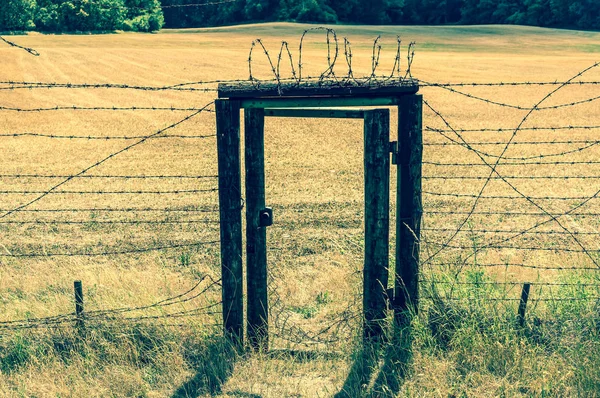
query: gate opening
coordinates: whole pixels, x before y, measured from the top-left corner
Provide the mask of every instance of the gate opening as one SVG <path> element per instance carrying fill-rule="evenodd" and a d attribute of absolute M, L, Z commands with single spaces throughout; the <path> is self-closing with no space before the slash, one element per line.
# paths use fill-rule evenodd
<path fill-rule="evenodd" d="M 265 195 L 264 138 L 264 117 L 343 118 L 363 119 L 364 129 L 364 153 L 365 241 L 363 279 L 363 335 L 365 340 L 380 339 L 383 335 L 383 321 L 387 316 L 388 302 L 394 310 L 396 321 L 406 323 L 408 313 L 416 310 L 418 291 L 418 245 L 421 211 L 421 162 L 422 146 L 421 123 L 421 96 L 417 94 L 418 83 L 403 80 L 376 86 L 359 83 L 331 86 L 300 84 L 262 83 L 259 87 L 254 82 L 219 85 L 219 98 L 216 102 L 217 136 L 219 163 L 219 187 L 223 300 L 223 321 L 226 335 L 239 343 L 244 342 L 242 207 L 245 207 L 246 227 L 246 276 L 247 280 L 246 331 L 248 342 L 253 348 L 267 350 L 269 314 L 267 286 L 267 252 L 266 229 L 278 219 L 267 203 Z M 397 201 L 397 227 L 395 286 L 388 289 L 389 257 L 390 152 L 397 165 L 398 180 Z M 399 143 L 390 142 L 389 109 L 355 109 L 355 107 L 373 107 L 378 106 L 399 106 Z M 245 203 L 242 203 L 240 144 L 240 109 L 244 109 Z"/>

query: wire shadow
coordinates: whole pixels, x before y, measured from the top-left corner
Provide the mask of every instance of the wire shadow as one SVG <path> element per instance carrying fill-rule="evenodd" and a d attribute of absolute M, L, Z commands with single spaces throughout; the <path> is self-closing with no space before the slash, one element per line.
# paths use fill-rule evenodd
<path fill-rule="evenodd" d="M 221 336 L 212 336 L 203 342 L 187 348 L 185 355 L 187 362 L 191 364 L 196 370 L 196 374 L 177 389 L 173 394 L 171 398 L 196 398 L 202 396 L 213 396 L 221 394 L 223 386 L 231 376 L 233 372 L 235 364 L 239 358 L 239 354 L 234 345 Z M 261 398 L 252 394 L 239 394 L 233 393 L 233 396 L 241 396 L 255 398 Z"/>
<path fill-rule="evenodd" d="M 348 375 L 340 391 L 336 394 L 334 398 L 377 397 L 396 397 L 400 391 L 408 374 L 412 360 L 412 335 L 409 327 L 396 327 L 392 333 L 390 341 L 384 342 L 365 343 L 362 349 L 357 353 Z"/>

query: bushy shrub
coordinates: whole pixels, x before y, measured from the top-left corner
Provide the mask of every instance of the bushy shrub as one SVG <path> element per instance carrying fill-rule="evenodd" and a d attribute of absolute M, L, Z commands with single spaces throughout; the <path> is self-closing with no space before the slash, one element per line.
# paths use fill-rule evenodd
<path fill-rule="evenodd" d="M 321 1 L 315 0 L 303 0 L 296 7 L 291 10 L 290 15 L 291 18 L 299 22 L 312 22 L 333 23 L 337 22 L 337 17 L 335 11 Z"/>
<path fill-rule="evenodd" d="M 125 17 L 126 11 L 122 0 L 38 0 L 38 7 L 35 14 L 35 24 L 37 29 L 41 31 L 59 32 L 82 31 L 108 31 L 119 29 L 122 25 Z"/>
<path fill-rule="evenodd" d="M 36 0 L 1 0 L 0 11 L 0 31 L 7 31 L 30 30 L 34 28 L 35 26 L 33 19 L 34 12 L 36 8 Z"/>
<path fill-rule="evenodd" d="M 152 32 L 161 29 L 164 24 L 164 18 L 160 1 L 158 0 L 125 0 L 124 4 L 127 10 L 126 20 L 123 23 L 123 29 L 126 30 L 144 32 Z"/>

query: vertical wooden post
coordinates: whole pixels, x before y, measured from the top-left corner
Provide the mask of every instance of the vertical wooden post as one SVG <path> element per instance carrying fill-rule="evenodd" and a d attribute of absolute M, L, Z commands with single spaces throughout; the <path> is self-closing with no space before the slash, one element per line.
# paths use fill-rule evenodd
<path fill-rule="evenodd" d="M 395 292 L 394 299 L 395 321 L 397 325 L 406 325 L 410 320 L 410 313 L 417 313 L 418 307 L 419 242 L 420 238 L 420 226 L 422 211 L 421 189 L 422 161 L 422 95 L 409 95 L 401 97 L 398 109 L 399 113 L 398 136 L 397 175 L 397 200 Z"/>
<path fill-rule="evenodd" d="M 76 319 L 77 317 L 76 323 L 77 329 L 78 327 L 81 332 L 84 328 L 84 319 L 83 321 L 84 305 L 82 282 L 80 281 L 74 281 L 74 287 L 75 305 Z"/>
<path fill-rule="evenodd" d="M 266 226 L 261 226 L 260 213 L 265 207 L 264 127 L 264 109 L 260 108 L 244 109 L 245 121 L 244 137 L 245 159 L 246 218 L 246 233 L 247 321 L 247 335 L 249 343 L 254 349 L 268 350 L 268 310 L 267 277 Z"/>
<path fill-rule="evenodd" d="M 517 320 L 520 327 L 523 328 L 525 324 L 525 316 L 528 299 L 530 290 L 530 283 L 524 283 L 522 290 L 518 312 Z"/>
<path fill-rule="evenodd" d="M 242 247 L 241 212 L 242 203 L 241 194 L 240 128 L 240 105 L 238 101 L 222 99 L 215 100 L 218 156 L 220 223 L 223 317 L 225 335 L 236 343 L 243 344 L 243 289 Z"/>
<path fill-rule="evenodd" d="M 365 216 L 364 290 L 363 292 L 364 336 L 365 341 L 379 339 L 383 334 L 383 321 L 386 317 L 386 294 L 389 271 L 389 179 L 390 167 L 389 144 L 389 109 L 379 109 L 365 112 L 364 121 Z"/>

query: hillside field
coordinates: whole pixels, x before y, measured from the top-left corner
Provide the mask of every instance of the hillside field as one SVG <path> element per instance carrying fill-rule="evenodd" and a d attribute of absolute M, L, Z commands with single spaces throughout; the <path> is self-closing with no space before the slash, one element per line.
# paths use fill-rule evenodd
<path fill-rule="evenodd" d="M 282 39 L 288 42 L 296 63 L 299 38 L 310 25 L 277 23 L 204 29 L 164 30 L 156 34 L 44 35 L 11 36 L 6 39 L 40 52 L 38 57 L 0 42 L 0 375 L 0 397 L 264 397 L 394 396 L 411 397 L 531 397 L 597 396 L 600 386 L 599 287 L 600 205 L 595 197 L 600 189 L 600 104 L 599 84 L 567 85 L 545 99 L 558 85 L 452 87 L 472 97 L 438 87 L 422 86 L 424 106 L 423 225 L 422 310 L 414 322 L 409 367 L 400 364 L 407 356 L 382 357 L 359 350 L 363 229 L 363 123 L 353 120 L 268 119 L 265 126 L 267 202 L 274 209 L 276 222 L 268 231 L 273 336 L 271 353 L 237 354 L 220 339 L 220 288 L 209 281 L 220 279 L 216 140 L 213 107 L 195 114 L 215 99 L 216 80 L 247 80 L 250 43 L 259 37 L 275 59 Z M 600 66 L 576 75 L 600 60 L 600 33 L 512 26 L 335 26 L 338 38 L 352 41 L 354 76 L 370 75 L 373 40 L 381 34 L 380 74 L 392 72 L 397 34 L 403 39 L 401 67 L 405 69 L 407 43 L 416 42 L 412 76 L 426 83 L 521 82 L 600 81 Z M 32 328 L 9 322 L 72 313 L 74 280 L 83 282 L 85 311 L 127 308 L 90 321 L 85 336 L 71 323 L 50 321 Z M 315 76 L 327 68 L 325 33 L 311 32 L 303 45 L 304 74 Z M 515 328 L 515 319 L 522 282 L 541 283 L 532 288 L 529 320 L 526 330 Z M 20 82 L 127 85 L 131 88 L 31 87 Z M 257 48 L 253 54 L 253 76 L 272 79 L 265 55 Z M 498 171 L 514 185 L 494 177 L 481 192 L 492 165 L 502 155 Z M 509 233 L 519 236 L 488 248 L 481 247 Z M 540 234 L 523 233 L 552 214 L 561 216 L 533 229 Z M 335 73 L 347 73 L 342 46 Z M 172 304 L 145 307 L 190 291 Z M 463 139 L 479 151 L 450 143 Z M 549 108 L 530 112 L 514 108 L 535 106 Z M 68 180 L 53 192 L 40 198 L 49 188 Z M 289 64 L 282 63 L 282 75 L 289 76 Z M 96 164 L 79 178 L 68 178 Z M 183 87 L 150 91 L 149 87 Z M 461 129 L 506 130 L 461 132 Z"/>

